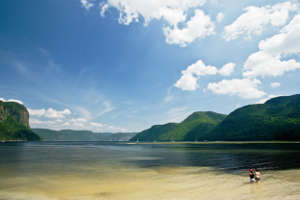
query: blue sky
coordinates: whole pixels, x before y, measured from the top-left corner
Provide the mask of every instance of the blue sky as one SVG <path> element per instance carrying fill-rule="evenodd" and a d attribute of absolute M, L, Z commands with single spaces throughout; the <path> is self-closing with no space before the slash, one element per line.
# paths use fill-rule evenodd
<path fill-rule="evenodd" d="M 260 0 L 255 1 L 201 0 L 154 0 L 150 1 L 132 0 L 85 0 L 63 1 L 58 0 L 40 1 L 11 0 L 4 2 L 0 9 L 0 65 L 1 69 L 0 90 L 0 99 L 7 101 L 20 101 L 29 109 L 31 127 L 40 127 L 56 129 L 74 128 L 104 132 L 139 131 L 156 124 L 181 121 L 194 111 L 214 111 L 222 113 L 229 113 L 238 107 L 249 104 L 262 102 L 271 97 L 300 93 L 300 23 L 299 2 L 295 0 L 288 1 Z"/>

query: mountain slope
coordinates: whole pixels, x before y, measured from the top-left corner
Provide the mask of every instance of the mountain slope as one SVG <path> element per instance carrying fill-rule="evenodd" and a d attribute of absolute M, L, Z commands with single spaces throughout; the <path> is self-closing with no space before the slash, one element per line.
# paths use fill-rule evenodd
<path fill-rule="evenodd" d="M 0 101 L 0 140 L 39 140 L 40 138 L 39 136 L 32 132 L 32 131 L 29 126 L 29 114 L 25 106 L 22 105 L 14 102 L 6 102 Z"/>
<path fill-rule="evenodd" d="M 264 104 L 260 104 L 250 105 L 237 109 L 228 115 L 212 132 L 206 139 L 213 140 L 283 140 L 300 140 L 300 95 L 298 95 L 279 97 L 271 99 Z"/>
<path fill-rule="evenodd" d="M 132 141 L 158 141 L 162 140 L 160 139 L 163 134 L 173 130 L 178 126 L 178 123 L 167 123 L 169 124 L 159 125 L 155 125 L 150 128 L 143 131 L 139 133 L 129 140 Z"/>
<path fill-rule="evenodd" d="M 180 123 L 170 123 L 162 125 L 157 125 L 153 126 L 149 129 L 143 131 L 139 133 L 134 137 L 130 140 L 133 141 L 181 141 L 185 140 L 189 141 L 193 141 L 201 135 L 202 133 L 205 134 L 207 133 L 205 127 L 209 127 L 209 131 L 225 118 L 225 115 L 217 113 L 211 112 L 195 112 Z"/>

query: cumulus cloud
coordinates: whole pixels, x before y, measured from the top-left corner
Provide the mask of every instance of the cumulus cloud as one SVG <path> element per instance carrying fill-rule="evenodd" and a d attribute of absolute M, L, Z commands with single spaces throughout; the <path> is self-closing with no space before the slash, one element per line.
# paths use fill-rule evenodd
<path fill-rule="evenodd" d="M 254 53 L 250 55 L 244 64 L 244 71 L 243 75 L 246 77 L 270 76 L 274 76 L 274 77 L 283 75 L 286 72 L 295 70 L 300 68 L 300 63 L 293 59 L 284 60 L 285 55 L 294 54 L 300 53 L 300 13 L 293 18 L 289 24 L 282 28 L 279 34 L 277 34 L 260 42 L 259 45 L 259 51 Z"/>
<path fill-rule="evenodd" d="M 288 60 L 286 61 L 282 61 L 279 56 L 274 56 L 263 51 L 259 51 L 250 55 L 244 64 L 244 69 L 243 76 L 248 77 L 255 77 L 262 76 L 260 77 L 270 76 L 277 77 L 282 75 L 286 72 L 295 70 L 300 68 L 300 63 L 293 59 Z"/>
<path fill-rule="evenodd" d="M 28 109 L 30 115 L 39 117 L 52 118 L 58 119 L 65 118 L 66 116 L 71 114 L 71 111 L 69 109 L 65 109 L 60 111 L 52 108 L 44 109 L 44 108 L 42 109 Z"/>
<path fill-rule="evenodd" d="M 87 10 L 88 10 L 95 5 L 93 3 L 92 4 L 90 0 L 80 0 L 81 3 L 83 7 Z"/>
<path fill-rule="evenodd" d="M 229 63 L 225 64 L 219 71 L 215 66 L 207 65 L 206 66 L 202 60 L 198 60 L 197 62 L 187 67 L 187 69 L 182 71 L 182 75 L 178 81 L 174 84 L 174 86 L 183 90 L 192 91 L 197 89 L 198 88 L 198 84 L 197 82 L 200 78 L 202 76 L 219 74 L 223 76 L 229 76 L 234 70 L 235 64 L 233 63 Z"/>
<path fill-rule="evenodd" d="M 234 65 L 236 64 L 231 62 L 226 64 L 219 70 L 219 74 L 221 74 L 223 76 L 230 76 L 233 72 L 236 65 Z"/>
<path fill-rule="evenodd" d="M 98 115 L 93 115 L 86 109 L 82 107 L 76 107 L 74 113 L 69 109 L 57 110 L 52 108 L 44 109 L 46 108 L 38 109 L 29 109 L 30 119 L 30 123 L 31 127 L 38 128 L 46 128 L 58 130 L 64 129 L 83 130 L 89 130 L 97 132 L 121 132 L 127 131 L 126 129 L 109 124 L 105 124 L 98 122 L 96 118 L 105 113 L 113 109 L 109 101 L 104 101 L 103 104 L 105 107 L 102 113 L 98 113 Z"/>
<path fill-rule="evenodd" d="M 261 41 L 259 44 L 259 49 L 272 55 L 277 56 L 291 54 L 299 53 L 300 51 L 300 14 L 297 14 L 290 22 L 290 23 L 281 29 L 280 33 Z"/>
<path fill-rule="evenodd" d="M 280 87 L 280 83 L 278 82 L 273 82 L 269 85 L 273 88 L 275 88 Z"/>
<path fill-rule="evenodd" d="M 147 26 L 151 20 L 163 20 L 167 23 L 164 27 L 163 30 L 167 43 L 179 45 L 183 47 L 199 38 L 203 38 L 210 35 L 214 34 L 215 26 L 208 15 L 198 8 L 205 4 L 206 0 L 163 0 L 165 1 L 157 0 L 146 1 L 136 0 L 108 0 L 99 6 L 101 7 L 100 15 L 104 16 L 106 11 L 110 8 L 116 8 L 119 12 L 119 16 L 118 20 L 120 24 L 129 25 L 133 22 L 139 22 L 142 20 L 145 26 Z M 194 11 L 194 15 L 189 19 L 187 18 L 187 14 L 192 8 Z M 179 24 L 182 25 L 183 28 L 179 28 Z"/>
<path fill-rule="evenodd" d="M 289 12 L 297 10 L 297 5 L 290 2 L 282 2 L 284 3 L 279 3 L 272 6 L 269 5 L 261 7 L 251 6 L 246 8 L 243 14 L 238 17 L 232 24 L 228 25 L 224 28 L 224 38 L 228 41 L 236 39 L 242 35 L 246 35 L 246 38 L 250 38 L 254 35 L 260 35 L 263 31 L 266 25 L 279 26 L 284 25 L 287 21 L 289 17 Z"/>
<path fill-rule="evenodd" d="M 209 75 L 213 75 L 217 74 L 218 71 L 216 67 L 208 65 L 205 65 L 202 60 L 198 60 L 197 62 L 187 67 L 187 69 L 182 71 L 182 75 L 180 79 L 176 82 L 174 86 L 183 90 L 191 90 L 189 91 L 195 90 L 199 87 L 198 86 L 197 82 L 200 76 Z"/>
<path fill-rule="evenodd" d="M 195 8 L 201 6 L 205 3 L 205 0 L 163 0 L 165 1 L 157 0 L 146 1 L 136 0 L 107 0 L 107 3 L 102 6 L 107 6 L 115 8 L 120 12 L 119 19 L 119 23 L 126 25 L 128 25 L 134 21 L 137 22 L 139 21 L 140 17 L 144 19 L 144 24 L 147 25 L 151 20 L 155 19 L 159 19 L 163 18 L 164 19 L 171 24 L 176 24 L 185 20 L 186 19 L 185 12 L 191 8 Z"/>
<path fill-rule="evenodd" d="M 185 27 L 181 29 L 176 26 L 172 27 L 166 27 L 163 29 L 165 37 L 166 37 L 166 42 L 170 44 L 177 44 L 183 47 L 187 46 L 187 44 L 192 43 L 195 39 L 200 38 L 204 38 L 207 36 L 214 34 L 215 25 L 211 20 L 209 16 L 205 14 L 202 10 L 197 9 L 196 11 L 195 9 L 195 15 L 188 21 L 187 22 Z"/>
<path fill-rule="evenodd" d="M 207 89 L 211 91 L 216 94 L 229 95 L 233 96 L 234 95 L 246 99 L 260 98 L 267 94 L 265 92 L 258 89 L 258 87 L 261 83 L 262 82 L 256 79 L 232 79 L 230 80 L 223 80 L 219 82 L 215 83 L 209 83 L 207 87 Z"/>
<path fill-rule="evenodd" d="M 224 18 L 224 14 L 221 12 L 219 12 L 216 17 L 217 22 L 220 23 L 222 22 Z"/>
<path fill-rule="evenodd" d="M 23 102 L 19 100 L 15 99 L 11 99 L 5 100 L 4 98 L 0 98 L 0 101 L 7 102 L 13 102 L 18 103 L 23 105 Z"/>

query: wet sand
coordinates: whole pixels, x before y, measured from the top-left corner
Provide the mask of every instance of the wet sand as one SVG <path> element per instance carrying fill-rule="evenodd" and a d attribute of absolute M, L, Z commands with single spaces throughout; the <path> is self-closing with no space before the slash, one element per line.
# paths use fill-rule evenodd
<path fill-rule="evenodd" d="M 207 168 L 195 167 L 160 167 L 148 169 L 146 168 L 134 168 L 126 166 L 121 167 L 107 166 L 109 168 L 89 168 L 80 173 L 75 173 L 53 174 L 34 176 L 11 177 L 0 181 L 0 199 L 15 200 L 61 200 L 84 199 L 91 200 L 95 199 L 102 200 L 138 200 L 142 199 L 146 200 L 159 199 L 171 200 L 180 199 L 185 200 L 204 199 L 217 200 L 221 199 L 226 200 L 234 199 L 245 200 L 300 200 L 300 170 L 269 171 L 264 174 L 261 182 L 250 184 L 246 173 L 238 175 L 224 173 Z M 106 173 L 101 172 L 106 171 Z"/>

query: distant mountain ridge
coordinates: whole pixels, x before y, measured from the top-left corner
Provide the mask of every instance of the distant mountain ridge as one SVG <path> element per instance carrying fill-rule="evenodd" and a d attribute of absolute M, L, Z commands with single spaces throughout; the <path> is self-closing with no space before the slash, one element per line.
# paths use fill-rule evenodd
<path fill-rule="evenodd" d="M 72 130 L 68 129 L 62 130 L 57 131 L 57 130 L 46 129 L 38 128 L 34 128 L 33 131 L 40 136 L 43 140 L 48 141 L 127 141 L 133 137 L 137 133 L 104 133 L 106 132 L 100 133 L 96 133 L 91 131 L 85 130 Z"/>
<path fill-rule="evenodd" d="M 211 112 L 195 112 L 180 123 L 169 123 L 162 125 L 155 125 L 148 129 L 142 131 L 132 138 L 131 141 L 145 141 L 149 142 L 156 141 L 201 141 L 205 140 L 216 141 L 243 141 L 266 140 L 300 140 L 300 94 L 295 94 L 297 95 L 277 97 L 269 100 L 263 104 L 257 104 L 249 105 L 236 109 L 227 116 L 222 114 Z"/>
<path fill-rule="evenodd" d="M 32 131 L 29 126 L 29 114 L 25 106 L 21 104 L 14 102 L 4 102 L 0 100 L 0 140 L 5 140 L 3 141 L 12 140 L 40 140 L 39 136 L 32 132 Z"/>

